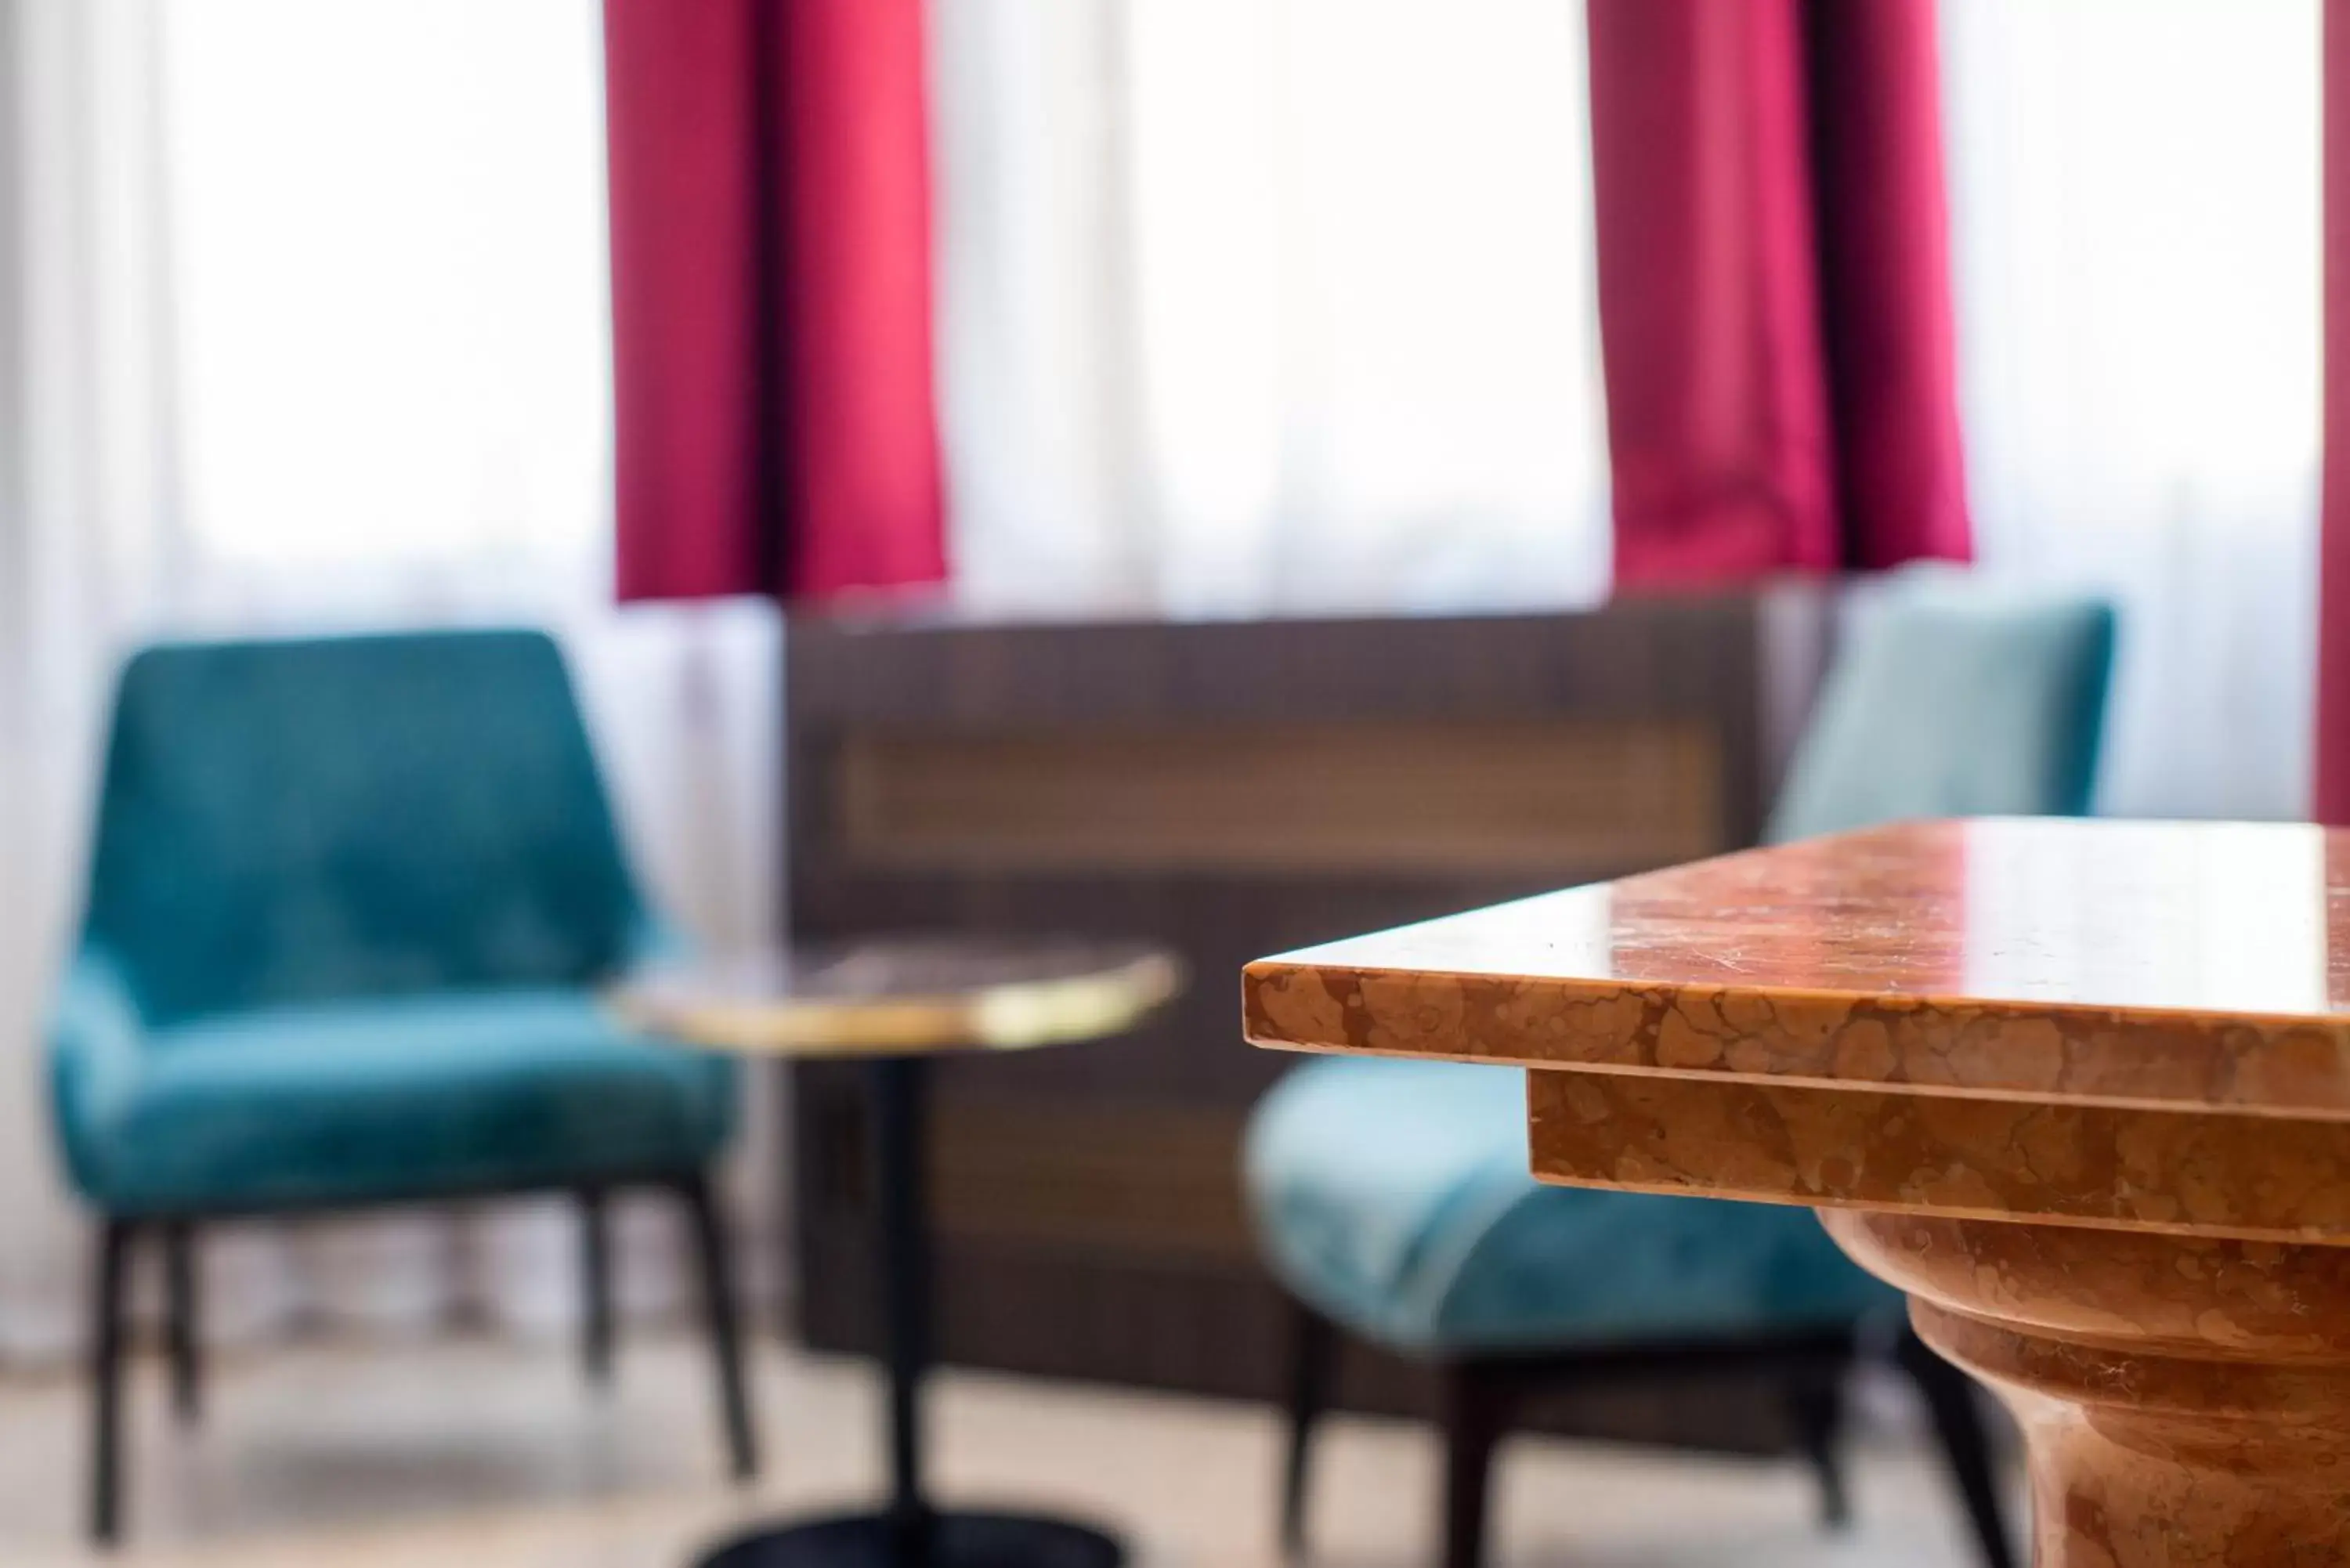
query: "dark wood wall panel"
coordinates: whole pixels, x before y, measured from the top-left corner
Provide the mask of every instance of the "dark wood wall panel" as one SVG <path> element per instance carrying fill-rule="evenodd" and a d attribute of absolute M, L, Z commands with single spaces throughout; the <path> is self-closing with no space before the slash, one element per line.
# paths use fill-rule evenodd
<path fill-rule="evenodd" d="M 1277 1392 L 1276 1293 L 1256 1266 L 1241 1203 L 1237 1144 L 1250 1105 L 1290 1064 L 1237 1036 L 1238 968 L 1262 953 L 1753 842 L 1789 723 L 1814 680 L 1821 600 L 1789 592 L 1624 604 L 1589 614 L 1367 620 L 1006 625 L 795 619 L 786 627 L 790 925 L 801 936 L 836 938 L 910 929 L 1084 933 L 1156 940 L 1180 950 L 1193 973 L 1189 992 L 1142 1032 L 1098 1045 L 940 1064 L 931 1167 L 941 1231 L 940 1338 L 948 1359 L 972 1365 L 1254 1397 Z M 801 1335 L 818 1347 L 869 1347 L 861 1084 L 853 1068 L 797 1068 L 793 1116 Z M 1601 1390 L 1559 1414 L 1565 1428 L 1760 1449 L 1780 1441 L 1775 1410 L 1735 1389 Z M 1347 1368 L 1344 1393 L 1368 1409 L 1419 1410 L 1426 1390 L 1411 1368 L 1366 1355 Z"/>
<path fill-rule="evenodd" d="M 1660 717 L 1573 721 L 1518 719 L 1210 722 L 1014 727 L 986 735 L 844 725 L 834 753 L 824 837 L 843 861 L 860 870 L 955 870 L 1011 876 L 1114 872 L 1212 874 L 1414 872 L 1420 875 L 1507 874 L 1542 866 L 1573 868 L 1612 857 L 1669 859 L 1704 852 L 1721 835 L 1721 759 L 1713 729 L 1698 720 Z"/>

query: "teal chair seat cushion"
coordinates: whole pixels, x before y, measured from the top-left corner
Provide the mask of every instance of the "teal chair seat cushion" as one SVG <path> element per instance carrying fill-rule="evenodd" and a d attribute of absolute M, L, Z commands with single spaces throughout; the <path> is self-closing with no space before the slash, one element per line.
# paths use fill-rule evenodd
<path fill-rule="evenodd" d="M 589 992 L 574 989 L 520 989 L 287 1005 L 190 1021 L 151 1031 L 136 1054 L 93 1054 L 104 1067 L 60 1075 L 57 1106 L 78 1180 L 93 1200 L 113 1213 L 257 1210 L 383 1200 L 694 1169 L 716 1153 L 731 1129 L 733 1069 L 730 1061 L 650 1043 L 610 1022 Z"/>
<path fill-rule="evenodd" d="M 1401 1348 L 1451 1353 L 1700 1337 L 1837 1325 L 1898 1306 L 1899 1297 L 1843 1258 L 1808 1210 L 1543 1186 L 1527 1175 L 1523 1075 L 1518 1069 L 1409 1061 L 1330 1058 L 1295 1068 L 1259 1106 L 1246 1144 L 1247 1181 L 1263 1250 L 1285 1286 L 1321 1313 L 1367 1338 Z"/>

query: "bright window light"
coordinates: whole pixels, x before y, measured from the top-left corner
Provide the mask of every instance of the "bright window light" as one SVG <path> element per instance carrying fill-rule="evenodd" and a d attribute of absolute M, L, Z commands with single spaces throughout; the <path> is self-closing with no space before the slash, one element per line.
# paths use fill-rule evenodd
<path fill-rule="evenodd" d="M 184 529 L 200 562 L 349 571 L 592 550 L 608 516 L 608 379 L 598 6 L 587 0 L 192 0 L 164 8 L 162 73 L 170 210 L 169 306 L 176 317 Z"/>

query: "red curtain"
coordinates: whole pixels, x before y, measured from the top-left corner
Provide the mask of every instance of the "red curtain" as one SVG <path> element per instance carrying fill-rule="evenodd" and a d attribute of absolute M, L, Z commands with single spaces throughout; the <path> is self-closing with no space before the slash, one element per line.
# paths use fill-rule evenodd
<path fill-rule="evenodd" d="M 1587 0 L 1599 289 L 1615 504 L 1617 582 L 1623 587 L 1731 582 L 1785 569 L 1884 568 L 1917 557 L 1968 558 L 1970 549 L 1958 416 L 1935 6 L 1922 0 Z"/>
<path fill-rule="evenodd" d="M 2323 9 L 2324 398 L 2319 639 L 2317 681 L 2315 816 L 2324 823 L 2350 826 L 2350 0 L 2327 0 Z"/>
<path fill-rule="evenodd" d="M 615 378 L 618 589 L 624 599 L 753 593 L 808 596 L 938 580 L 945 575 L 940 452 L 932 389 L 929 165 L 922 0 L 606 0 Z"/>

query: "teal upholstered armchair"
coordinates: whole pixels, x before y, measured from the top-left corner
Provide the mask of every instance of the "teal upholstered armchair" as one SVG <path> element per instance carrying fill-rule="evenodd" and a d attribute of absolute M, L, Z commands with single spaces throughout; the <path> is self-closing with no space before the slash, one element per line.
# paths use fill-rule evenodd
<path fill-rule="evenodd" d="M 592 989 L 629 963 L 676 940 L 643 901 L 629 873 L 565 668 L 552 640 L 534 631 L 471 631 L 327 639 L 161 646 L 138 654 L 121 674 L 101 787 L 84 923 L 49 1028 L 56 1127 L 73 1184 L 101 1218 L 92 1363 L 96 1412 L 91 1527 L 100 1540 L 118 1533 L 123 1294 L 129 1249 L 150 1235 L 164 1245 L 176 1403 L 191 1417 L 198 1403 L 193 1251 L 200 1224 L 213 1219 L 560 1189 L 582 1203 L 588 1370 L 600 1377 L 610 1365 L 605 1197 L 617 1187 L 655 1185 L 681 1198 L 694 1223 L 732 1458 L 739 1474 L 754 1466 L 724 1242 L 707 1175 L 735 1119 L 732 1064 L 639 1040 L 605 1016 Z"/>
<path fill-rule="evenodd" d="M 1546 1381 L 1742 1366 L 1780 1383 L 1799 1443 L 1816 1467 L 1830 1522 L 1846 1511 L 1835 1449 L 1842 1386 L 1863 1324 L 1899 1314 L 1898 1296 L 1843 1259 L 1807 1210 L 1539 1186 L 1527 1174 L 1523 1073 L 1508 1068 L 1351 1058 L 1319 1060 L 1294 1069 L 1259 1105 L 1247 1137 L 1245 1180 L 1263 1256 L 1296 1303 L 1292 1429 L 1283 1531 L 1293 1550 L 1301 1541 L 1308 1448 L 1330 1374 L 1334 1326 L 1444 1368 L 1448 1466 L 1444 1560 L 1450 1568 L 1474 1568 L 1482 1552 L 1490 1457 L 1522 1393 Z M 1836 659 L 1773 815 L 1773 837 L 1792 838 L 1903 816 L 2083 814 L 2089 807 L 2114 636 L 2110 610 L 2093 601 L 2012 597 L 1947 576 L 1898 577 L 1868 606 Z M 1990 1568 L 2012 1564 L 1980 1421 L 1963 1378 L 1904 1335 L 1901 1362 L 1921 1386 Z"/>

